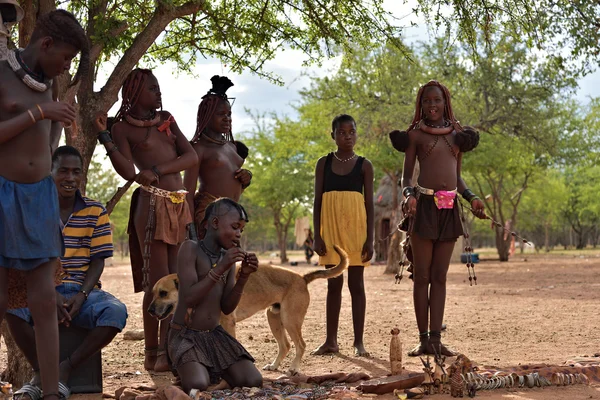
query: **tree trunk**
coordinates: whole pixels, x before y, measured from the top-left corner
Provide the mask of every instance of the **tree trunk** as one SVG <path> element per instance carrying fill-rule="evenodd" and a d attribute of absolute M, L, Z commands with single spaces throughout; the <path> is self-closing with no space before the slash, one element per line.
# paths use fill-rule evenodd
<path fill-rule="evenodd" d="M 500 227 L 496 227 L 495 230 L 496 242 L 496 246 L 500 261 L 503 262 L 508 261 L 509 257 L 509 254 L 511 239 L 512 238 L 509 234 L 505 240 L 505 234 L 504 230 Z"/>
<path fill-rule="evenodd" d="M 550 252 L 550 232 L 549 225 L 550 224 L 546 223 L 544 228 L 545 228 L 544 246 L 546 252 Z"/>
<path fill-rule="evenodd" d="M 279 251 L 280 251 L 280 259 L 282 264 L 288 262 L 286 247 L 287 230 L 281 222 L 281 213 L 282 211 L 280 207 L 273 209 L 274 224 L 276 229 Z M 286 223 L 285 227 L 289 226 Z"/>
<path fill-rule="evenodd" d="M 278 243 L 279 243 L 280 259 L 281 264 L 287 263 L 289 260 L 287 256 L 287 250 L 286 246 L 287 234 L 282 234 L 284 235 L 279 236 Z"/>
<path fill-rule="evenodd" d="M 576 232 L 577 238 L 576 237 L 577 242 L 576 249 L 580 250 L 585 248 L 587 243 L 587 236 L 586 232 L 582 229 L 580 232 Z"/>
<path fill-rule="evenodd" d="M 386 270 L 385 268 L 384 274 L 394 274 L 397 272 L 401 256 L 401 252 L 400 243 L 403 238 L 404 234 L 397 229 L 401 214 L 399 208 L 400 204 L 397 185 L 398 178 L 396 174 L 387 174 L 390 176 L 392 188 L 392 216 L 390 220 L 390 229 L 393 233 L 391 237 L 388 249 Z"/>

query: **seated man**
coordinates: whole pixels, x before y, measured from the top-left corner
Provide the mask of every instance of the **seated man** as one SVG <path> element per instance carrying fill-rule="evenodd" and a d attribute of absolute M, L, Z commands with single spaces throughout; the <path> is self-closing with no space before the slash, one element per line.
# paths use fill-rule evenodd
<path fill-rule="evenodd" d="M 70 391 L 67 385 L 70 373 L 93 355 L 109 344 L 124 327 L 127 319 L 126 306 L 110 294 L 100 289 L 101 285 L 99 279 L 103 271 L 105 259 L 113 255 L 112 236 L 109 219 L 105 209 L 100 203 L 82 196 L 77 188 L 80 184 L 83 173 L 83 161 L 79 152 L 71 146 L 61 146 L 54 153 L 52 159 L 52 176 L 57 187 L 65 248 L 65 252 L 61 260 L 64 271 L 62 283 L 56 287 L 59 323 L 81 327 L 90 330 L 82 345 L 59 364 L 59 391 L 65 398 L 69 396 Z M 6 318 L 15 341 L 31 365 L 34 371 L 33 379 L 16 392 L 14 399 L 41 399 L 40 379 L 31 314 L 28 308 L 21 308 L 7 311 Z"/>

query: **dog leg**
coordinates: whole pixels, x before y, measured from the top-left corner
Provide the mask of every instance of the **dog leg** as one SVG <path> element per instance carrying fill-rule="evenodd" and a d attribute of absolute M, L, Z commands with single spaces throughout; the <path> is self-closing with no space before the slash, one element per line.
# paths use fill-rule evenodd
<path fill-rule="evenodd" d="M 290 350 L 291 346 L 286 335 L 285 330 L 282 323 L 280 313 L 274 313 L 269 309 L 267 309 L 266 313 L 269 324 L 272 332 L 278 344 L 279 351 L 277 356 L 273 363 L 265 365 L 262 370 L 274 371 L 278 369 L 282 361 Z"/>
<path fill-rule="evenodd" d="M 306 344 L 302 336 L 302 323 L 304 319 L 303 315 L 301 320 L 297 317 L 291 318 L 284 314 L 282 317 L 283 325 L 287 331 L 295 347 L 295 356 L 289 369 L 287 372 L 290 375 L 295 375 L 299 372 L 300 364 L 306 349 Z"/>

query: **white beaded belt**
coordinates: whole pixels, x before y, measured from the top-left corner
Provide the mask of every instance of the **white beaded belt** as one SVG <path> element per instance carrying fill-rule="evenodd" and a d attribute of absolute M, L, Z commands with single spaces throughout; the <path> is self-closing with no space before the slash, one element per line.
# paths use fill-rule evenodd
<path fill-rule="evenodd" d="M 169 191 L 152 186 L 141 186 L 141 188 L 149 193 L 162 197 L 169 199 L 172 203 L 177 204 L 182 203 L 185 201 L 188 191 L 184 190 L 173 191 Z"/>

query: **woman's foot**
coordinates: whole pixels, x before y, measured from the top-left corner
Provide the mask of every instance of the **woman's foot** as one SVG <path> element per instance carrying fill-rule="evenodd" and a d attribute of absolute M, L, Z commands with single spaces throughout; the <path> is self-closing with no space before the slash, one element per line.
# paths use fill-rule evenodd
<path fill-rule="evenodd" d="M 427 352 L 427 354 L 432 355 L 451 357 L 458 355 L 458 352 L 455 351 L 446 346 L 440 342 L 430 342 Z"/>
<path fill-rule="evenodd" d="M 324 343 L 316 349 L 311 352 L 311 355 L 320 355 L 338 353 L 339 351 L 339 346 L 335 343 L 330 343 L 326 341 L 325 343 Z"/>
<path fill-rule="evenodd" d="M 412 357 L 416 357 L 427 354 L 428 344 L 424 342 L 423 342 L 418 345 L 408 352 L 408 356 Z"/>
<path fill-rule="evenodd" d="M 429 345 L 427 350 L 429 355 L 433 355 L 451 357 L 456 356 L 458 353 L 452 350 L 441 343 L 441 332 L 437 331 L 431 331 L 430 336 Z"/>
<path fill-rule="evenodd" d="M 159 350 L 158 349 L 157 354 L 156 362 L 154 366 L 154 371 L 157 372 L 167 372 L 171 370 L 171 369 L 169 365 L 167 355 L 165 350 Z"/>
<path fill-rule="evenodd" d="M 355 356 L 362 357 L 370 357 L 370 353 L 366 351 L 366 350 L 363 343 L 357 343 L 359 344 L 354 344 L 354 352 Z"/>
<path fill-rule="evenodd" d="M 152 348 L 154 349 L 145 349 L 145 353 L 144 368 L 149 371 L 154 370 L 156 362 L 157 362 L 157 348 Z"/>
<path fill-rule="evenodd" d="M 412 357 L 416 357 L 427 354 L 428 349 L 429 345 L 429 332 L 419 333 L 420 344 L 416 346 L 410 351 L 409 350 L 408 356 Z"/>

